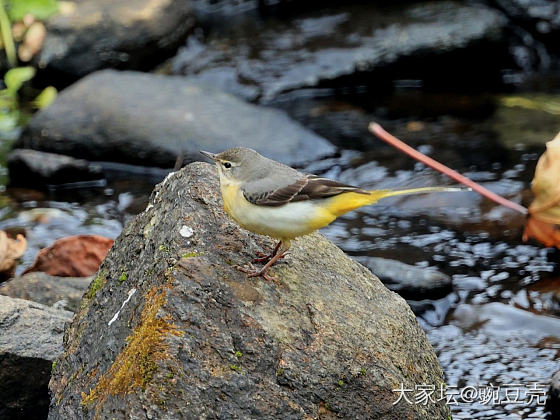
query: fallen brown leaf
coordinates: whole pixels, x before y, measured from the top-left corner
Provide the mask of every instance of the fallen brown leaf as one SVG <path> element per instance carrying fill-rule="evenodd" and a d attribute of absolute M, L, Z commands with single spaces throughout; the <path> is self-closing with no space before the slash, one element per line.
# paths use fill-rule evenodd
<path fill-rule="evenodd" d="M 79 235 L 62 238 L 56 241 L 49 247 L 40 250 L 35 261 L 32 266 L 25 270 L 24 274 L 37 271 L 44 272 L 53 276 L 66 277 L 86 277 L 95 274 L 108 252 L 114 241 L 111 239 L 96 235 Z"/>

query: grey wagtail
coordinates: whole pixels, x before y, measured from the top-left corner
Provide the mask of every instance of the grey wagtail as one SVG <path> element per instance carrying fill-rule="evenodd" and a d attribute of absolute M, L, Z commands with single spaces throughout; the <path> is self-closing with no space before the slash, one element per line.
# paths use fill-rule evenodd
<path fill-rule="evenodd" d="M 269 281 L 267 270 L 281 258 L 285 256 L 293 239 L 308 234 L 329 224 L 342 215 L 358 208 L 372 204 L 383 198 L 408 194 L 449 191 L 461 191 L 461 188 L 445 187 L 427 187 L 399 190 L 367 190 L 314 175 L 300 172 L 288 166 L 265 157 L 251 149 L 238 147 L 217 154 L 201 151 L 202 154 L 216 163 L 219 173 L 221 192 L 225 211 L 242 227 L 252 232 L 278 239 L 279 243 L 270 255 L 261 254 L 252 262 L 267 262 L 261 269 L 255 269 L 249 262 L 249 268 L 236 267 L 251 277 L 262 276 Z"/>

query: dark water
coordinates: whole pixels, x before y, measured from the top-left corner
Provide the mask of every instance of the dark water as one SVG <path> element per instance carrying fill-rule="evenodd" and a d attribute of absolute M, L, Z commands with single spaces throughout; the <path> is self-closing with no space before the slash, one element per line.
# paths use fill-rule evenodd
<path fill-rule="evenodd" d="M 324 234 L 366 267 L 371 257 L 384 257 L 423 267 L 433 267 L 453 277 L 453 290 L 445 296 L 410 302 L 436 351 L 445 374 L 447 385 L 461 393 L 466 387 L 501 387 L 493 404 L 484 402 L 480 392 L 475 396 L 461 395 L 452 406 L 454 418 L 514 419 L 519 418 L 544 418 L 544 408 L 525 394 L 533 386 L 533 394 L 540 394 L 558 367 L 557 357 L 560 346 L 560 293 L 559 251 L 521 242 L 524 218 L 514 212 L 491 203 L 471 191 L 387 199 L 376 205 L 348 214 L 323 230 Z M 341 147 L 336 155 L 308 165 L 305 170 L 369 188 L 406 188 L 420 186 L 453 184 L 450 180 L 401 155 L 366 132 L 367 122 L 373 119 L 380 121 L 410 144 L 504 196 L 527 205 L 530 201 L 529 188 L 537 158 L 558 127 L 536 127 L 536 138 L 549 131 L 548 137 L 526 143 L 504 144 L 500 129 L 498 99 L 481 96 L 431 94 L 405 90 L 373 102 L 358 96 L 338 97 L 336 92 L 326 92 L 322 100 L 315 94 L 281 98 L 273 105 L 287 110 L 298 120 L 320 132 Z M 64 236 L 87 232 L 115 238 L 126 222 L 145 207 L 152 184 L 146 180 L 114 179 L 104 186 L 52 191 L 48 193 L 10 189 L 4 195 L 9 201 L 0 211 L 0 228 L 14 232 L 26 229 L 29 244 L 21 268 L 30 264 L 39 249 Z M 517 388 L 523 394 L 514 402 L 506 402 L 506 393 Z M 410 111 L 417 103 L 434 104 L 423 108 L 421 116 Z M 453 113 L 441 114 L 442 100 Z"/>

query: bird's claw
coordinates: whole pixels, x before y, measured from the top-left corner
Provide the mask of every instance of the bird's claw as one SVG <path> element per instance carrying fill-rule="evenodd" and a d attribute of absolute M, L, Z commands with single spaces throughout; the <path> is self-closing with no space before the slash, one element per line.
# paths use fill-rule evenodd
<path fill-rule="evenodd" d="M 267 254 L 266 254 L 262 252 L 256 252 L 256 254 L 257 258 L 252 259 L 251 263 L 266 263 L 270 261 L 276 254 L 275 253 Z M 284 253 L 277 259 L 281 259 L 284 258 L 287 254 L 288 253 Z"/>
<path fill-rule="evenodd" d="M 256 263 L 267 262 L 273 257 L 269 254 L 267 254 L 258 251 L 257 253 L 256 251 L 256 258 L 252 259 L 251 263 Z"/>
<path fill-rule="evenodd" d="M 248 262 L 246 266 L 238 266 L 240 265 L 235 266 L 236 269 L 246 274 L 249 278 L 262 276 L 265 280 L 270 281 L 274 281 L 277 279 L 272 275 L 266 272 L 268 271 L 263 269 L 260 270 L 256 268 L 251 264 L 253 263 Z"/>

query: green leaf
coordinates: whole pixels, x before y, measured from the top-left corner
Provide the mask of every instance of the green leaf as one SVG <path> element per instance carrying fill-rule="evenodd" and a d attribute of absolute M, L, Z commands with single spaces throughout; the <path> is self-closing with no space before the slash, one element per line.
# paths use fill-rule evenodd
<path fill-rule="evenodd" d="M 56 89 L 52 86 L 48 86 L 34 99 L 33 104 L 37 109 L 42 109 L 46 107 L 52 103 L 56 98 L 58 93 Z"/>
<path fill-rule="evenodd" d="M 28 13 L 39 20 L 44 20 L 58 12 L 58 0 L 7 0 L 8 9 L 8 13 L 11 20 L 13 22 L 22 20 Z"/>
<path fill-rule="evenodd" d="M 2 41 L 9 65 L 11 67 L 15 67 L 17 64 L 17 58 L 14 41 L 12 36 L 11 27 L 11 23 L 7 14 L 6 13 L 4 0 L 0 0 L 0 32 L 2 37 Z"/>
<path fill-rule="evenodd" d="M 20 67 L 8 70 L 4 77 L 4 81 L 6 85 L 6 89 L 10 94 L 15 95 L 21 87 L 23 83 L 33 78 L 35 74 L 35 69 L 29 66 L 27 67 Z"/>

